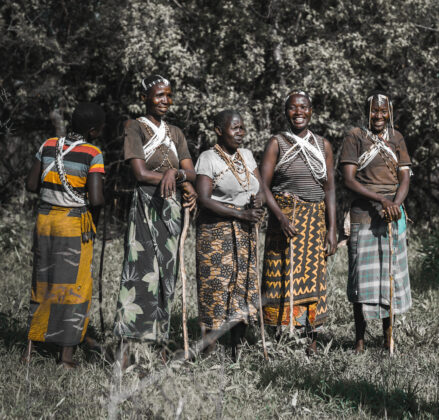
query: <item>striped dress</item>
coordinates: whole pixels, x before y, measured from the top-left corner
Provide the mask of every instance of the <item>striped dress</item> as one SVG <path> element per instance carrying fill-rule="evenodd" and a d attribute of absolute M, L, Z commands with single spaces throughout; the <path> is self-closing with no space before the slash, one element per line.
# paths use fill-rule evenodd
<path fill-rule="evenodd" d="M 85 337 L 92 294 L 92 286 L 91 267 L 93 251 L 93 237 L 95 230 L 91 215 L 86 206 L 74 202 L 64 190 L 55 164 L 41 181 L 40 200 L 34 234 L 33 250 L 34 256 L 28 339 L 34 341 L 49 342 L 64 346 L 72 346 L 80 343 Z M 88 143 L 83 143 L 73 148 L 64 158 L 64 165 L 68 182 L 78 192 L 87 193 L 87 178 L 90 173 L 104 173 L 104 164 L 101 151 L 96 147 Z M 55 158 L 57 138 L 51 138 L 42 145 L 36 157 L 41 163 L 43 172 Z M 67 150 L 71 143 L 67 138 L 63 150 Z"/>

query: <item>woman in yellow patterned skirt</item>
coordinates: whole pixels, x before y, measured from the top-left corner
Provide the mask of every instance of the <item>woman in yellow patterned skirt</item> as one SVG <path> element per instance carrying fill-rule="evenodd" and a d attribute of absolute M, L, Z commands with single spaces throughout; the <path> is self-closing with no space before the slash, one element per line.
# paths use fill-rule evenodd
<path fill-rule="evenodd" d="M 260 178 L 256 163 L 250 150 L 240 148 L 245 132 L 244 124 L 240 114 L 232 109 L 218 113 L 214 120 L 214 127 L 219 142 L 211 149 L 201 154 L 196 165 L 197 179 L 197 189 L 201 211 L 197 221 L 197 240 L 196 249 L 199 319 L 204 335 L 210 331 L 227 330 L 231 328 L 232 342 L 232 358 L 236 359 L 236 348 L 245 335 L 246 324 L 257 319 L 258 297 L 258 288 L 256 266 L 256 249 L 255 234 L 256 224 L 262 216 L 263 195 L 260 189 Z M 208 352 L 213 348 L 214 343 L 210 344 Z"/>
<path fill-rule="evenodd" d="M 93 243 L 100 206 L 104 205 L 103 184 L 104 164 L 101 151 L 89 142 L 100 135 L 104 123 L 105 115 L 103 111 L 97 104 L 84 103 L 77 105 L 72 118 L 72 131 L 65 137 L 48 139 L 39 150 L 28 177 L 26 186 L 28 191 L 39 193 L 40 200 L 33 242 L 34 259 L 28 335 L 29 343 L 28 349 L 22 359 L 29 362 L 33 341 L 54 343 L 61 346 L 60 361 L 64 367 L 71 368 L 76 366 L 72 359 L 74 346 L 83 340 L 87 329 L 92 293 L 91 267 L 93 251 Z"/>
<path fill-rule="evenodd" d="M 310 96 L 302 91 L 293 91 L 287 96 L 285 104 L 285 114 L 289 123 L 289 130 L 272 137 L 268 142 L 261 167 L 263 186 L 270 212 L 266 238 L 262 284 L 264 300 L 264 317 L 266 325 L 277 326 L 288 325 L 290 321 L 290 269 L 293 265 L 293 321 L 295 326 L 306 328 L 307 333 L 311 333 L 311 343 L 306 352 L 314 354 L 317 350 L 317 338 L 316 327 L 322 324 L 327 316 L 326 289 L 326 257 L 335 253 L 336 241 L 335 192 L 333 170 L 333 157 L 331 145 L 327 140 L 312 133 L 308 128 L 312 113 L 312 106 Z M 293 243 L 292 262 L 290 260 L 290 239 Z M 329 223 L 326 230 L 325 217 Z"/>

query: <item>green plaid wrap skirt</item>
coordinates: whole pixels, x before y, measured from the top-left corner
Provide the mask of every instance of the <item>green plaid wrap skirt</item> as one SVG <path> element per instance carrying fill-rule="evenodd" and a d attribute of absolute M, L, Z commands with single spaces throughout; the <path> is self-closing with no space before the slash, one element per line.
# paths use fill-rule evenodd
<path fill-rule="evenodd" d="M 364 319 L 380 319 L 389 317 L 390 293 L 389 268 L 389 239 L 387 230 L 388 226 L 385 220 L 374 218 L 371 223 L 352 223 L 349 244 L 349 271 L 347 293 L 349 301 L 353 303 L 362 303 Z M 393 303 L 392 308 L 394 314 L 401 314 L 409 310 L 412 304 L 407 257 L 406 222 L 404 212 L 400 220 L 392 223 L 393 249 L 392 267 L 394 283 Z"/>

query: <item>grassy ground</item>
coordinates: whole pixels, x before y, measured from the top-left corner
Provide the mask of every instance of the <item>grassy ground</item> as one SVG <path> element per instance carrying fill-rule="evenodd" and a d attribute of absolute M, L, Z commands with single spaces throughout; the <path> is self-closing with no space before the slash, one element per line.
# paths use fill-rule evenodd
<path fill-rule="evenodd" d="M 420 276 L 416 269 L 419 265 L 418 243 L 412 240 L 410 246 L 413 298 L 413 309 L 396 321 L 396 355 L 391 360 L 381 348 L 381 326 L 376 322 L 370 324 L 367 337 L 368 350 L 361 356 L 353 354 L 353 318 L 345 293 L 347 263 L 346 248 L 342 248 L 329 262 L 330 274 L 329 291 L 330 319 L 321 336 L 318 356 L 311 359 L 304 355 L 305 339 L 285 334 L 278 343 L 268 336 L 270 362 L 265 362 L 262 354 L 259 330 L 255 328 L 248 333 L 249 344 L 244 349 L 238 363 L 232 363 L 227 346 L 219 346 L 217 351 L 207 359 L 197 358 L 188 364 L 172 359 L 165 367 L 159 362 L 156 349 L 144 344 L 134 345 L 133 352 L 138 361 L 121 376 L 118 364 L 110 364 L 99 354 L 82 345 L 74 356 L 81 366 L 74 371 L 66 371 L 56 366 L 54 348 L 40 347 L 28 367 L 21 365 L 19 359 L 26 342 L 26 321 L 29 302 L 32 261 L 31 248 L 32 214 L 2 209 L 0 216 L 0 244 L 3 250 L 0 266 L 0 418 L 87 418 L 156 419 L 181 418 L 194 419 L 217 418 L 261 419 L 301 417 L 310 418 L 439 418 L 439 353 L 439 324 L 435 309 L 439 306 L 438 284 Z M 107 329 L 112 325 L 117 296 L 122 257 L 122 232 L 113 227 L 113 239 L 107 243 L 104 280 L 104 312 Z M 194 231 L 190 230 L 186 251 L 189 286 L 189 329 L 191 344 L 201 336 L 196 321 L 196 292 L 194 272 Z M 173 310 L 171 348 L 182 348 L 180 286 Z M 91 333 L 99 326 L 97 291 L 96 284 L 94 296 Z M 94 272 L 96 277 L 101 244 L 98 240 L 95 249 Z M 104 345 L 115 350 L 116 342 L 108 330 Z"/>

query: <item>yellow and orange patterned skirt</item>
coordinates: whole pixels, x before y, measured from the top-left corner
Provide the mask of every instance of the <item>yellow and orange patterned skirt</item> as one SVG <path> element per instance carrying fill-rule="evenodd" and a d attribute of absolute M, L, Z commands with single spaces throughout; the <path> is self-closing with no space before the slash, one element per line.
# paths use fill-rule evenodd
<path fill-rule="evenodd" d="M 324 246 L 326 232 L 325 219 L 325 205 L 323 201 L 316 203 L 302 201 L 296 198 L 296 206 L 292 195 L 284 194 L 275 194 L 274 196 L 283 213 L 292 221 L 293 215 L 297 233 L 293 239 L 293 292 L 294 300 L 293 321 L 295 326 L 302 327 L 315 327 L 323 323 L 328 314 L 326 298 L 326 262 Z M 279 227 L 279 222 L 270 214 L 266 236 L 262 285 L 262 290 L 264 305 L 263 309 L 265 324 L 273 326 L 288 325 L 290 316 L 290 271 L 291 267 L 289 242 Z"/>
<path fill-rule="evenodd" d="M 64 346 L 72 346 L 80 343 L 84 338 L 89 320 L 88 316 L 92 297 L 92 284 L 91 267 L 93 251 L 93 242 L 92 238 L 95 232 L 95 228 L 90 214 L 85 207 L 77 208 L 61 207 L 43 203 L 39 207 L 34 236 L 34 265 L 33 270 L 28 339 L 34 341 L 49 342 Z"/>
<path fill-rule="evenodd" d="M 211 329 L 218 329 L 228 322 L 256 322 L 259 301 L 256 265 L 256 254 L 255 231 L 251 224 L 232 219 L 206 216 L 206 211 L 199 216 L 197 223 L 196 248 L 197 278 L 199 321 L 201 325 Z"/>

